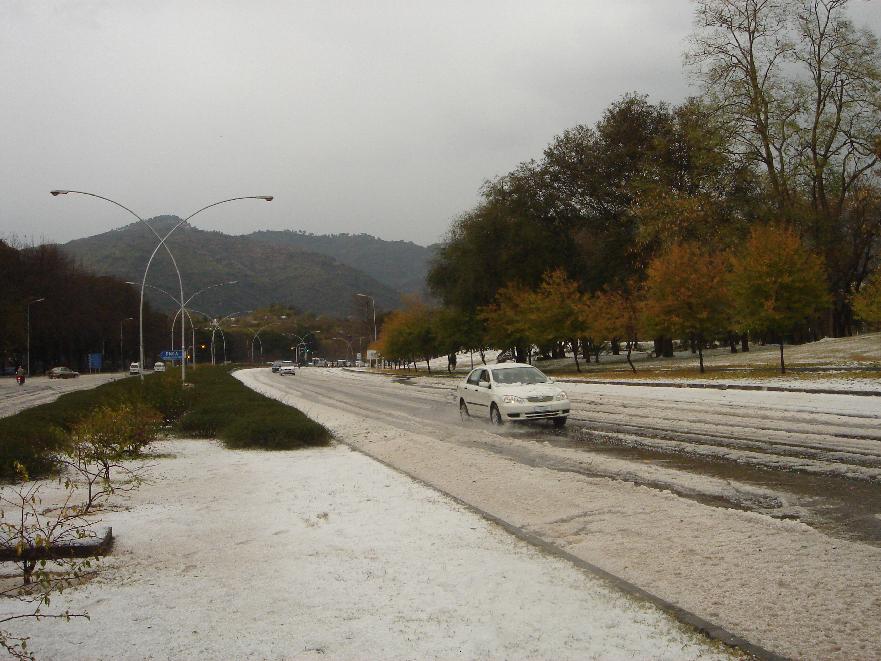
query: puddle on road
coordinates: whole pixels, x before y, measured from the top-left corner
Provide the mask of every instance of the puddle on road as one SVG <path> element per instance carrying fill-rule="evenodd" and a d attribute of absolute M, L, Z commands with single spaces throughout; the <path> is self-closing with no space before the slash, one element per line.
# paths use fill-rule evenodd
<path fill-rule="evenodd" d="M 587 430 L 575 429 L 559 432 L 534 426 L 513 432 L 518 438 L 562 448 L 580 450 L 685 471 L 699 475 L 734 481 L 775 491 L 785 492 L 795 497 L 795 504 L 809 514 L 801 521 L 832 536 L 865 543 L 881 547 L 881 485 L 870 482 L 770 469 L 740 464 L 722 459 L 715 461 L 680 454 L 620 445 L 595 437 Z M 713 505 L 720 505 L 717 499 L 708 497 L 700 501 Z M 737 504 L 726 503 L 725 506 L 747 509 Z M 773 515 L 768 509 L 754 510 Z"/>

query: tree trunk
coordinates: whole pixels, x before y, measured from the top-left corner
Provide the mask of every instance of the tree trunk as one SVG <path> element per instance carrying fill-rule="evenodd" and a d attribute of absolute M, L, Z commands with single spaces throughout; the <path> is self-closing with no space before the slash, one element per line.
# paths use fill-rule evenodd
<path fill-rule="evenodd" d="M 576 366 L 576 370 L 579 374 L 581 372 L 580 365 L 578 357 L 578 343 L 577 339 L 571 341 L 572 348 L 573 350 L 573 354 Z"/>
<path fill-rule="evenodd" d="M 636 373 L 636 369 L 632 362 L 631 357 L 632 349 L 635 342 L 629 341 L 627 343 L 627 349 L 626 358 L 629 365 L 633 373 Z"/>
<path fill-rule="evenodd" d="M 733 333 L 728 333 L 728 337 L 730 349 L 730 353 L 734 354 L 738 353 L 737 344 L 737 336 Z"/>
<path fill-rule="evenodd" d="M 780 364 L 781 374 L 785 374 L 784 350 L 783 338 L 781 334 L 779 345 L 780 359 Z"/>
<path fill-rule="evenodd" d="M 613 355 L 620 355 L 620 344 L 619 339 L 615 338 L 612 340 L 611 347 Z"/>
<path fill-rule="evenodd" d="M 428 374 L 430 375 L 431 373 L 430 361 L 429 357 L 426 356 L 425 359 L 427 367 Z"/>
<path fill-rule="evenodd" d="M 743 332 L 741 335 L 741 352 L 749 352 L 749 337 L 748 332 Z"/>
<path fill-rule="evenodd" d="M 485 355 L 483 349 L 480 349 L 479 352 L 481 360 L 484 366 L 485 364 L 486 366 L 486 362 Z"/>
<path fill-rule="evenodd" d="M 693 346 L 696 342 L 698 355 L 699 357 L 700 373 L 704 375 L 705 371 L 703 357 L 703 340 L 702 335 L 698 335 L 695 342 L 695 338 L 692 338 Z"/>

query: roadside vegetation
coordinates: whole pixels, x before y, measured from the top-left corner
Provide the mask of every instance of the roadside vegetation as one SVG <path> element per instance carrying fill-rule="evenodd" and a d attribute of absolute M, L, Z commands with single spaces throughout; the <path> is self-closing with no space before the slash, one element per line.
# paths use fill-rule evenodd
<path fill-rule="evenodd" d="M 617 354 L 632 350 L 637 341 L 654 343 L 654 357 L 672 357 L 675 345 L 691 347 L 700 359 L 705 347 L 728 346 L 732 353 L 749 350 L 751 342 L 779 345 L 779 370 L 785 371 L 784 345 L 849 335 L 881 325 L 881 169 L 881 60 L 877 36 L 850 21 L 850 2 L 695 0 L 695 28 L 685 55 L 688 70 L 702 94 L 675 107 L 634 92 L 611 104 L 597 124 L 574 126 L 553 139 L 539 159 L 526 162 L 484 185 L 481 202 L 455 220 L 427 277 L 437 308 L 415 301 L 387 318 L 377 349 L 398 367 L 465 350 L 504 349 L 517 359 L 574 357 L 576 370 L 608 349 Z"/>
<path fill-rule="evenodd" d="M 104 384 L 94 389 L 77 391 L 63 395 L 53 402 L 22 411 L 0 421 L 0 479 L 16 479 L 19 464 L 32 475 L 46 475 L 59 465 L 58 457 L 82 438 L 84 421 L 89 421 L 90 436 L 118 439 L 123 456 L 137 456 L 149 441 L 139 436 L 139 421 L 147 425 L 160 425 L 163 432 L 221 439 L 227 447 L 283 450 L 328 443 L 330 436 L 325 428 L 313 422 L 297 410 L 251 391 L 232 376 L 229 367 L 200 366 L 188 374 L 191 386 L 183 387 L 176 372 L 149 375 L 142 385 L 139 379 L 131 378 Z"/>

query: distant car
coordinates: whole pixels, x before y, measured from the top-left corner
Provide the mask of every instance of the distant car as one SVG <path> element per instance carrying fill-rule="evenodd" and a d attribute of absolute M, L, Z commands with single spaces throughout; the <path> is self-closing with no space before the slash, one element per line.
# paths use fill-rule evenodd
<path fill-rule="evenodd" d="M 50 379 L 61 379 L 76 378 L 80 376 L 79 372 L 74 371 L 67 367 L 55 367 L 49 370 L 47 374 Z"/>
<path fill-rule="evenodd" d="M 567 394 L 549 378 L 533 366 L 517 363 L 507 363 L 500 365 L 475 368 L 458 386 L 456 391 L 460 414 L 463 422 L 472 417 L 488 416 L 493 425 L 541 419 L 551 419 L 555 427 L 562 428 L 566 423 L 571 407 Z"/>
<path fill-rule="evenodd" d="M 134 362 L 130 364 L 130 375 L 133 375 L 140 374 L 140 366 L 138 362 Z"/>
<path fill-rule="evenodd" d="M 280 367 L 278 372 L 280 376 L 289 375 L 296 375 L 295 366 L 292 364 L 285 364 Z"/>
<path fill-rule="evenodd" d="M 159 361 L 154 364 L 154 372 L 165 372 L 166 370 L 166 366 L 164 362 L 160 361 Z"/>
<path fill-rule="evenodd" d="M 282 365 L 282 361 L 274 361 L 271 365 L 271 371 L 274 373 L 278 373 Z"/>

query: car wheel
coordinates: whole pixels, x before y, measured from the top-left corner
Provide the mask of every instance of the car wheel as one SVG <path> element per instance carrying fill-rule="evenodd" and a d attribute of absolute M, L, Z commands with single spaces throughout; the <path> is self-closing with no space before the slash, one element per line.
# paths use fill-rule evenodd
<path fill-rule="evenodd" d="M 552 419 L 553 425 L 555 429 L 561 429 L 565 427 L 567 421 L 567 417 L 558 417 Z"/>
<path fill-rule="evenodd" d="M 459 407 L 460 418 L 463 424 L 469 422 L 470 416 L 467 406 L 464 400 L 460 400 Z"/>
<path fill-rule="evenodd" d="M 504 422 L 499 409 L 497 405 L 493 403 L 490 409 L 490 417 L 491 423 L 495 426 L 503 426 Z"/>

